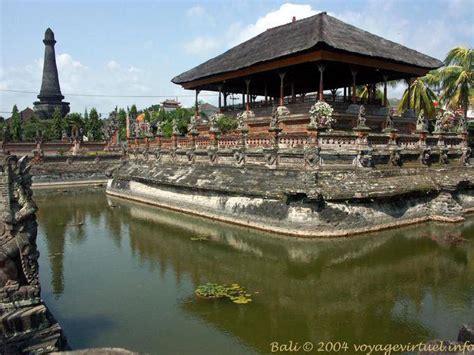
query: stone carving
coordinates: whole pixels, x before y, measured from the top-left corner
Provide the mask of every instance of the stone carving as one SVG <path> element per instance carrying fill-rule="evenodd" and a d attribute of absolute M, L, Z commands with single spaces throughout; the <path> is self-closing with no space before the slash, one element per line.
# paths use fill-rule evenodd
<path fill-rule="evenodd" d="M 264 156 L 265 162 L 268 167 L 276 167 L 277 163 L 278 156 L 277 153 L 277 149 L 276 149 L 270 148 L 272 149 L 265 149 L 264 152 Z"/>
<path fill-rule="evenodd" d="M 0 241 L 0 303 L 34 304 L 40 302 L 40 288 L 38 270 L 38 259 L 39 255 L 36 245 L 37 224 L 35 214 L 38 208 L 32 199 L 30 168 L 25 157 L 19 159 L 15 156 L 9 156 L 2 167 L 0 175 L 2 192 L 5 200 L 1 206 L 3 219 L 0 226 L 1 230 Z"/>
<path fill-rule="evenodd" d="M 237 166 L 240 166 L 244 164 L 245 162 L 246 153 L 245 152 L 245 148 L 241 147 L 234 150 L 234 159 Z"/>
<path fill-rule="evenodd" d="M 460 115 L 457 128 L 457 133 L 459 134 L 463 134 L 467 133 L 467 128 L 466 117 Z"/>
<path fill-rule="evenodd" d="M 246 123 L 247 121 L 252 119 L 256 117 L 255 116 L 254 112 L 249 110 L 250 111 L 244 111 L 238 114 L 237 114 L 236 118 L 237 118 L 238 125 L 237 129 L 242 132 L 246 132 L 248 131 L 248 127 Z"/>
<path fill-rule="evenodd" d="M 188 162 L 193 163 L 195 162 L 195 150 L 193 149 L 189 149 L 186 151 L 186 155 L 188 159 Z"/>
<path fill-rule="evenodd" d="M 384 132 L 389 132 L 387 133 L 395 132 L 397 131 L 394 126 L 394 121 L 393 114 L 392 110 L 388 110 L 387 116 L 386 117 L 385 126 Z"/>
<path fill-rule="evenodd" d="M 402 161 L 399 149 L 394 149 L 390 151 L 389 164 L 392 166 L 398 166 L 398 167 L 402 165 Z"/>
<path fill-rule="evenodd" d="M 154 124 L 153 128 L 155 137 L 156 136 L 163 136 L 162 122 L 158 119 Z"/>
<path fill-rule="evenodd" d="M 173 119 L 172 122 L 172 134 L 175 135 L 179 135 L 181 134 L 179 130 L 178 123 L 176 119 Z"/>
<path fill-rule="evenodd" d="M 209 118 L 209 131 L 212 132 L 216 132 L 216 133 L 220 132 L 220 131 L 217 125 L 218 120 L 224 116 L 223 114 L 219 113 L 213 113 Z"/>
<path fill-rule="evenodd" d="M 333 109 L 330 105 L 323 101 L 317 101 L 310 109 L 309 114 L 310 122 L 308 126 L 309 129 L 331 129 L 334 122 L 335 124 L 335 119 L 332 117 Z"/>
<path fill-rule="evenodd" d="M 421 132 L 427 132 L 428 130 L 428 120 L 425 118 L 423 109 L 421 109 L 419 114 L 417 118 L 416 127 L 416 131 Z"/>
<path fill-rule="evenodd" d="M 193 134 L 197 133 L 197 120 L 200 117 L 192 116 L 191 115 L 190 122 L 188 125 L 188 133 L 189 131 L 192 135 Z"/>
<path fill-rule="evenodd" d="M 420 154 L 420 161 L 422 165 L 428 166 L 430 165 L 431 153 L 431 149 L 426 147 L 427 148 L 423 148 Z"/>
<path fill-rule="evenodd" d="M 470 165 L 470 160 L 472 153 L 472 151 L 470 147 L 467 147 L 462 149 L 462 153 L 460 159 L 460 161 L 461 165 L 465 166 Z"/>
<path fill-rule="evenodd" d="M 443 148 L 442 150 L 441 148 L 439 159 L 439 163 L 444 165 L 448 164 L 448 150 L 447 148 Z"/>
<path fill-rule="evenodd" d="M 217 162 L 217 154 L 218 148 L 216 147 L 209 147 L 207 151 L 207 154 L 209 158 L 210 163 L 214 164 L 215 163 Z"/>
<path fill-rule="evenodd" d="M 358 167 L 362 167 L 367 168 L 372 166 L 372 149 L 360 149 L 357 156 L 354 161 L 354 165 Z"/>
<path fill-rule="evenodd" d="M 366 124 L 366 111 L 364 106 L 362 104 L 359 109 L 358 117 L 357 122 L 357 127 L 367 127 Z"/>
<path fill-rule="evenodd" d="M 312 147 L 305 149 L 304 154 L 304 161 L 306 165 L 310 167 L 314 167 L 320 165 L 321 163 L 321 159 L 320 154 L 321 148 L 318 146 L 314 147 Z"/>
<path fill-rule="evenodd" d="M 285 106 L 279 106 L 274 109 L 272 113 L 272 117 L 270 123 L 270 129 L 272 130 L 279 129 L 279 124 L 283 118 L 287 117 L 291 114 L 290 113 L 289 109 Z"/>

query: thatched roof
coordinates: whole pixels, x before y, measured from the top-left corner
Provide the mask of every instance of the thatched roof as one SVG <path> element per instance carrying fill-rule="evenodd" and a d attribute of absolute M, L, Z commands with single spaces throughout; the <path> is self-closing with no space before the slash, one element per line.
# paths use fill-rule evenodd
<path fill-rule="evenodd" d="M 269 29 L 253 38 L 230 49 L 224 53 L 201 64 L 173 78 L 172 83 L 180 84 L 215 75 L 249 67 L 253 65 L 292 55 L 303 52 L 320 49 L 325 49 L 365 56 L 428 69 L 434 69 L 440 67 L 443 63 L 436 59 L 343 22 L 322 12 L 311 17 Z"/>

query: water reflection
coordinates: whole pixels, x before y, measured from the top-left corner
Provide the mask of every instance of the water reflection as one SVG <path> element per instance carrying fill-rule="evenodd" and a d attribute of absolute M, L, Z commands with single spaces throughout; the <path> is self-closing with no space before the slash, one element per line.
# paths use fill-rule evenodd
<path fill-rule="evenodd" d="M 246 345 L 258 352 L 268 352 L 270 341 L 300 340 L 387 343 L 403 343 L 423 341 L 435 338 L 453 339 L 461 323 L 472 319 L 474 312 L 474 220 L 470 219 L 463 225 L 426 224 L 354 238 L 318 241 L 286 238 L 170 212 L 113 198 L 106 198 L 102 193 L 83 193 L 62 194 L 58 197 L 40 196 L 40 225 L 50 259 L 51 287 L 55 295 L 61 295 L 68 286 L 79 291 L 74 272 L 64 274 L 64 256 L 70 258 L 72 266 L 79 262 L 75 251 L 82 242 L 98 249 L 97 258 L 87 260 L 96 264 L 97 276 L 104 272 L 110 290 L 105 289 L 108 299 L 113 298 L 118 289 L 125 287 L 132 294 L 140 286 L 140 297 L 127 297 L 128 309 L 117 310 L 127 320 L 127 324 L 111 326 L 111 338 L 121 345 L 126 329 L 138 329 L 147 319 L 135 319 L 134 314 L 149 307 L 156 302 L 157 292 L 173 294 L 159 309 L 173 308 L 173 316 L 189 326 L 195 333 L 217 329 L 218 333 L 208 337 L 208 341 Z M 197 301 L 193 295 L 194 287 L 205 282 L 231 283 L 236 281 L 254 293 L 254 302 L 247 306 L 236 306 L 230 303 Z M 131 340 L 127 347 L 141 351 L 155 351 L 168 341 L 159 336 L 150 336 L 140 341 Z M 196 350 L 196 341 L 184 344 L 177 325 L 175 336 L 183 347 Z M 174 322 L 162 324 L 150 314 L 150 327 L 173 327 Z M 193 241 L 189 238 L 199 235 L 208 237 L 208 241 Z M 90 299 L 77 301 L 92 304 L 96 301 L 91 295 Z M 461 237 L 469 241 L 457 243 L 450 242 Z M 227 350 L 216 345 L 211 351 Z M 112 250 L 115 255 L 99 257 Z M 172 275 L 174 283 L 169 283 L 168 275 Z M 69 337 L 82 336 L 73 332 Z M 150 279 L 155 273 L 160 279 Z M 105 259 L 111 268 L 104 267 Z"/>

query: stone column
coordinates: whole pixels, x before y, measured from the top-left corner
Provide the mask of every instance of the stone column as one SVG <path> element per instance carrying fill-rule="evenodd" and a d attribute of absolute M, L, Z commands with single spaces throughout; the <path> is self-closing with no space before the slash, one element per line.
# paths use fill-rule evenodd
<path fill-rule="evenodd" d="M 318 69 L 320 74 L 319 87 L 319 101 L 324 101 L 324 96 L 323 92 L 324 90 L 323 79 L 323 75 L 326 65 L 322 63 L 318 64 Z"/>

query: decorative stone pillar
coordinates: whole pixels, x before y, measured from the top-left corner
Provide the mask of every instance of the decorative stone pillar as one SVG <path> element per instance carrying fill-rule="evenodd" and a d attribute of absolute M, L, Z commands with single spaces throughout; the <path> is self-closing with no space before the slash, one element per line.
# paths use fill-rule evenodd
<path fill-rule="evenodd" d="M 217 120 L 224 115 L 218 113 L 217 114 L 213 114 L 209 119 L 209 123 L 210 125 L 209 129 L 210 141 L 210 145 L 207 149 L 207 153 L 209 158 L 210 163 L 213 164 L 217 163 L 218 156 L 217 151 L 218 153 L 218 135 L 220 131 L 217 125 Z"/>
<path fill-rule="evenodd" d="M 354 126 L 353 131 L 357 133 L 358 138 L 357 140 L 357 144 L 363 146 L 368 146 L 368 135 L 371 130 L 366 124 L 366 119 L 365 108 L 362 104 L 359 109 L 359 111 L 356 128 Z"/>
<path fill-rule="evenodd" d="M 175 161 L 176 159 L 176 153 L 178 146 L 177 142 L 177 138 L 180 134 L 177 123 L 176 119 L 174 119 L 172 123 L 172 146 L 171 155 L 172 161 Z"/>
<path fill-rule="evenodd" d="M 239 167 L 243 167 L 245 165 L 246 155 L 247 141 L 248 127 L 246 123 L 249 119 L 255 118 L 254 112 L 250 111 L 245 111 L 237 115 L 238 125 L 237 130 L 240 134 L 240 139 L 239 148 L 233 149 L 234 161 L 235 165 Z"/>
<path fill-rule="evenodd" d="M 416 124 L 416 129 L 413 133 L 418 134 L 419 138 L 419 142 L 418 143 L 419 147 L 426 147 L 426 140 L 428 133 L 428 122 L 424 115 L 424 111 L 422 110 L 421 110 L 418 116 Z"/>

